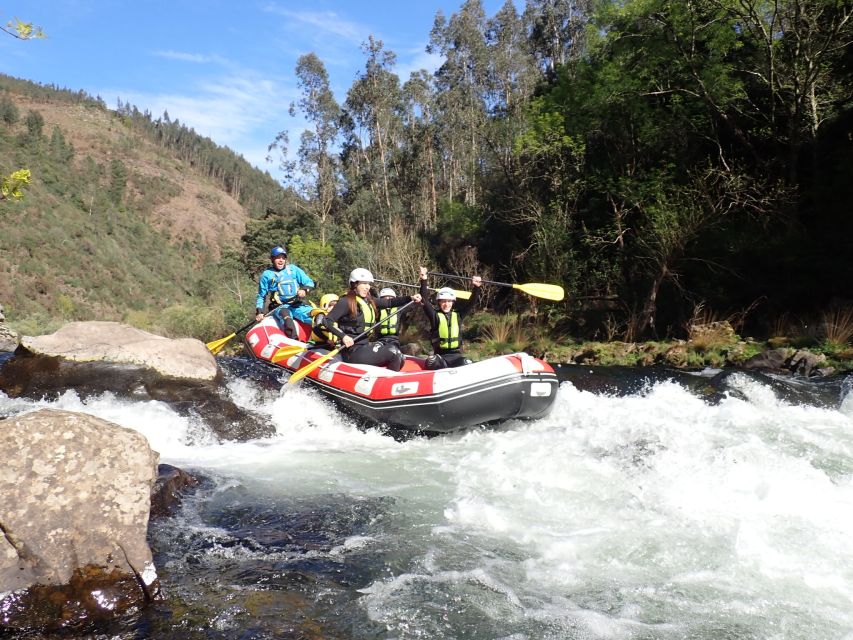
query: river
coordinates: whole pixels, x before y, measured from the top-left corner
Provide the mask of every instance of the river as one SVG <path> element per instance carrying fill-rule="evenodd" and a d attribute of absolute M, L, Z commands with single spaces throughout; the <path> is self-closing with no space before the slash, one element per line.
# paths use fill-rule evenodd
<path fill-rule="evenodd" d="M 0 416 L 48 406 L 90 413 L 144 433 L 163 461 L 196 474 L 203 480 L 174 518 L 152 524 L 149 535 L 166 598 L 140 615 L 85 637 L 142 638 L 561 639 L 853 639 L 853 397 L 848 380 L 813 394 L 801 383 L 794 403 L 773 385 L 742 374 L 728 377 L 729 391 L 712 404 L 673 380 L 656 380 L 625 394 L 590 393 L 563 382 L 553 411 L 547 419 L 437 437 L 402 438 L 356 425 L 307 386 L 299 385 L 282 394 L 268 381 L 231 373 L 227 386 L 234 401 L 269 415 L 278 429 L 273 438 L 243 443 L 216 443 L 202 421 L 180 417 L 160 402 L 131 402 L 109 394 L 83 401 L 71 390 L 53 403 L 0 397 Z"/>

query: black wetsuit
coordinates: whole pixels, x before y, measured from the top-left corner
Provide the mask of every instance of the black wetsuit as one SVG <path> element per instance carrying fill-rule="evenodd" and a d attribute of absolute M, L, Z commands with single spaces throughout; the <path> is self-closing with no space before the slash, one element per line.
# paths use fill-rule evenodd
<path fill-rule="evenodd" d="M 369 304 L 368 299 L 362 299 L 362 304 L 357 304 L 355 316 L 351 313 L 348 296 L 343 296 L 326 316 L 323 326 L 340 340 L 347 334 L 354 339 L 380 321 L 378 312 L 371 311 L 373 318 L 365 319 L 363 304 Z M 369 334 L 357 339 L 353 346 L 340 352 L 344 361 L 349 363 L 382 366 L 398 372 L 402 367 L 404 358 L 398 347 L 379 342 L 371 343 Z M 373 299 L 378 309 L 399 307 L 411 301 L 411 296 L 403 296 L 382 300 Z"/>

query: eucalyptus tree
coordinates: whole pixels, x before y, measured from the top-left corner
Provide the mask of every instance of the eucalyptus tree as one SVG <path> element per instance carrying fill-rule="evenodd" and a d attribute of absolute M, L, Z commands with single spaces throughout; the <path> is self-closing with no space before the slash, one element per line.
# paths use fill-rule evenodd
<path fill-rule="evenodd" d="M 436 111 L 436 94 L 434 78 L 424 69 L 411 73 L 409 80 L 401 87 L 400 116 L 403 128 L 403 138 L 398 154 L 398 187 L 405 210 L 412 212 L 413 222 L 418 228 L 431 230 L 436 224 L 438 205 L 436 165 L 437 160 L 435 115 Z"/>
<path fill-rule="evenodd" d="M 439 129 L 438 136 L 441 143 L 444 190 L 447 200 L 451 201 L 461 192 L 466 205 L 473 206 L 477 205 L 480 186 L 478 181 L 481 158 L 481 137 L 487 118 L 486 92 L 488 60 L 488 49 L 486 41 L 486 18 L 481 0 L 466 0 L 458 11 L 447 20 L 441 12 L 436 15 L 427 51 L 444 57 L 444 62 L 436 73 L 437 100 Z"/>
<path fill-rule="evenodd" d="M 332 215 L 338 202 L 340 191 L 340 163 L 336 147 L 340 134 L 341 110 L 332 93 L 326 68 L 318 56 L 314 52 L 300 56 L 295 70 L 301 97 L 289 107 L 291 117 L 301 114 L 310 126 L 301 133 L 296 162 L 287 160 L 288 135 L 286 131 L 280 132 L 269 149 L 279 148 L 282 158 L 281 167 L 294 190 L 304 198 L 303 202 L 317 219 L 320 225 L 321 244 L 325 245 L 328 225 L 332 222 Z"/>
<path fill-rule="evenodd" d="M 524 110 L 542 76 L 537 69 L 535 60 L 528 50 L 524 21 L 518 13 L 512 0 L 506 0 L 501 9 L 486 22 L 487 63 L 485 69 L 485 97 L 490 117 L 485 132 L 490 150 L 503 171 L 504 177 L 510 179 L 516 157 L 513 153 L 513 142 L 524 129 Z"/>
<path fill-rule="evenodd" d="M 392 71 L 396 61 L 396 53 L 383 49 L 383 43 L 371 35 L 362 48 L 367 57 L 364 70 L 360 72 L 348 92 L 344 108 L 346 112 L 345 122 L 349 148 L 347 157 L 353 165 L 350 174 L 371 191 L 384 210 L 383 223 L 386 227 L 392 224 L 392 196 L 391 191 L 394 155 L 400 135 L 399 103 L 401 91 L 398 76 Z"/>
<path fill-rule="evenodd" d="M 579 59 L 584 51 L 585 36 L 589 23 L 589 18 L 593 12 L 593 0 L 527 0 L 523 16 L 528 32 L 528 47 L 543 72 L 552 80 L 556 77 L 557 69 L 566 65 L 571 61 Z"/>

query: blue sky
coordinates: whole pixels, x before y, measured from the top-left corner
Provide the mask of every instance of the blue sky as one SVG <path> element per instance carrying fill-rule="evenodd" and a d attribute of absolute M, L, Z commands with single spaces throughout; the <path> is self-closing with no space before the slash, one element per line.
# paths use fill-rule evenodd
<path fill-rule="evenodd" d="M 365 61 L 360 46 L 372 34 L 398 55 L 397 74 L 405 81 L 411 71 L 422 68 L 434 70 L 441 62 L 424 52 L 437 10 L 448 16 L 458 10 L 462 0 L 373 0 L 361 2 L 329 1 L 247 0 L 226 2 L 218 0 L 129 1 L 115 0 L 48 0 L 40 2 L 10 0 L 0 3 L 0 20 L 4 24 L 16 17 L 42 27 L 47 39 L 22 42 L 0 33 L 0 73 L 100 96 L 114 110 L 119 98 L 159 117 L 168 110 L 169 116 L 243 155 L 247 160 L 278 177 L 277 162 L 266 163 L 267 148 L 279 131 L 289 130 L 291 145 L 298 143 L 300 124 L 288 115 L 288 107 L 297 97 L 294 69 L 298 56 L 313 51 L 324 61 L 337 100 L 343 103 L 347 90 Z M 488 17 L 495 14 L 505 0 L 482 0 Z"/>

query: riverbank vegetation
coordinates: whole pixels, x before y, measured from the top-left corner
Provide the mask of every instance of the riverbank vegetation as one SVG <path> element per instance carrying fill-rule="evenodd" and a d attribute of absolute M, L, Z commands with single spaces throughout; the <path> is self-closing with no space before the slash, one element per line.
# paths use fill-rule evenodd
<path fill-rule="evenodd" d="M 3 77 L 0 99 L 0 175 L 25 165 L 33 174 L 25 202 L 0 202 L 0 221 L 7 237 L 3 297 L 9 319 L 28 331 L 73 319 L 117 319 L 171 335 L 194 335 L 206 340 L 226 335 L 252 312 L 255 282 L 272 244 L 287 243 L 292 259 L 319 281 L 321 291 L 341 291 L 350 268 L 362 264 L 390 281 L 413 281 L 420 263 L 445 273 L 478 274 L 498 281 L 555 283 L 566 289 L 566 300 L 556 304 L 500 288 L 489 288 L 484 303 L 492 311 L 472 326 L 480 340 L 470 346 L 475 354 L 522 348 L 563 361 L 611 361 L 694 365 L 732 363 L 774 343 L 815 348 L 841 364 L 849 361 L 853 218 L 848 214 L 853 196 L 853 19 L 849 3 L 805 0 L 701 0 L 687 4 L 658 0 L 595 3 L 527 0 L 523 13 L 511 1 L 489 17 L 478 0 L 467 0 L 452 16 L 436 15 L 427 49 L 444 60 L 439 69 L 398 76 L 395 53 L 374 37 L 365 36 L 363 68 L 344 96 L 333 95 L 324 62 L 311 52 L 301 57 L 294 71 L 300 94 L 291 111 L 310 125 L 298 141 L 283 132 L 271 143 L 286 177 L 284 186 L 176 121 L 120 102 L 112 111 L 99 99 Z M 198 232 L 235 202 L 243 213 L 211 234 Z M 68 143 L 96 113 L 102 134 L 88 137 L 86 149 Z M 736 339 L 696 330 L 726 322 Z M 70 107 L 44 124 L 48 105 L 64 100 Z M 182 213 L 170 204 L 189 193 L 192 206 Z M 48 266 L 57 247 L 66 259 L 58 271 Z M 188 217 L 198 233 L 174 233 Z"/>

